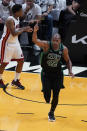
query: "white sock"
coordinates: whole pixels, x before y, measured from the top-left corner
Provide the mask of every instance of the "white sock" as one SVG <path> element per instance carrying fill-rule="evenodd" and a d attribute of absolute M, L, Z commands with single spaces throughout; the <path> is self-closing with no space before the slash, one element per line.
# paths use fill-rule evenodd
<path fill-rule="evenodd" d="M 20 79 L 20 74 L 22 73 L 17 73 L 16 71 L 14 80 L 17 81 L 15 80 Z"/>
<path fill-rule="evenodd" d="M 2 74 L 0 74 L 0 81 L 2 78 Z"/>

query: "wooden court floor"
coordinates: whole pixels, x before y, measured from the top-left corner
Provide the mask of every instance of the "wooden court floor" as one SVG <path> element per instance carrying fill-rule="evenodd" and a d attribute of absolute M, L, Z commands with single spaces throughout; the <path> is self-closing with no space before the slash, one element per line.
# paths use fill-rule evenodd
<path fill-rule="evenodd" d="M 48 122 L 48 113 L 50 108 L 50 104 L 46 104 L 43 98 L 43 94 L 41 92 L 41 87 L 40 74 L 24 73 L 22 73 L 21 78 L 21 82 L 25 85 L 26 89 L 24 90 L 19 90 L 9 84 L 9 87 L 4 90 L 0 88 L 0 131 L 87 131 L 87 79 L 85 78 L 76 78 L 72 79 L 68 77 L 65 77 L 64 80 L 64 84 L 66 87 L 65 89 L 61 90 L 60 94 L 59 103 L 55 113 L 56 118 L 56 122 Z M 5 71 L 4 76 L 5 83 L 9 82 L 10 83 L 11 81 L 14 77 L 14 72 Z"/>

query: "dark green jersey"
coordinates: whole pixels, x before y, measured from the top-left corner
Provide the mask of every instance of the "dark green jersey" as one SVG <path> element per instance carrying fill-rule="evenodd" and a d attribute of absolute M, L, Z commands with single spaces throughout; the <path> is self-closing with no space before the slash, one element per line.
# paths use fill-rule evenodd
<path fill-rule="evenodd" d="M 52 43 L 50 42 L 49 41 L 49 46 L 50 44 L 48 52 L 42 52 L 41 55 L 41 66 L 44 71 L 50 73 L 57 73 L 61 72 L 61 62 L 62 64 L 61 60 L 63 53 L 63 51 L 64 47 L 62 43 L 61 43 L 58 51 L 54 51 L 52 47 Z"/>

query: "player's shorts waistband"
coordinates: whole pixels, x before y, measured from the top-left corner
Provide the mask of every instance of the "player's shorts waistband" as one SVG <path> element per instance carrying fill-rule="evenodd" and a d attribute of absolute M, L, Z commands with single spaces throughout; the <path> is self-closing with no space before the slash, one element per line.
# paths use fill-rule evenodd
<path fill-rule="evenodd" d="M 20 46 L 20 44 L 18 43 L 6 43 L 6 45 L 11 47 L 16 46 Z"/>

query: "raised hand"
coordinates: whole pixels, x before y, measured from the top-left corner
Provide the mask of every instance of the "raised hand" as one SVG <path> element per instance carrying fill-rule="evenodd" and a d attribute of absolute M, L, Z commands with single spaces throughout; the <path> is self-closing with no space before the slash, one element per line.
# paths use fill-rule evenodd
<path fill-rule="evenodd" d="M 34 32 L 37 32 L 39 29 L 39 27 L 37 23 L 34 27 Z"/>

